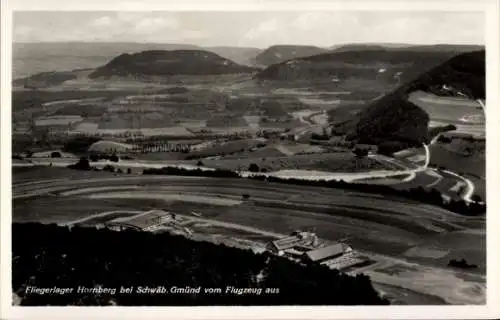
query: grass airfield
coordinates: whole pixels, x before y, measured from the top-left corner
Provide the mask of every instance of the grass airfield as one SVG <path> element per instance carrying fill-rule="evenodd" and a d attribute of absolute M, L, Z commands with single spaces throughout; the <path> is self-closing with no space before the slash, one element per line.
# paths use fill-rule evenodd
<path fill-rule="evenodd" d="M 184 217 L 198 240 L 219 241 L 227 244 L 259 249 L 273 236 L 284 235 L 298 229 L 314 230 L 325 241 L 345 241 L 359 251 L 375 260 L 376 264 L 351 272 L 363 272 L 371 276 L 374 281 L 394 291 L 394 287 L 416 292 L 409 296 L 414 302 L 417 296 L 424 296 L 422 303 L 430 299 L 436 302 L 459 304 L 481 304 L 485 296 L 477 293 L 484 291 L 485 253 L 484 219 L 459 216 L 438 208 L 399 199 L 389 199 L 372 195 L 333 189 L 267 183 L 242 179 L 227 179 L 163 176 L 119 175 L 103 172 L 83 172 L 60 168 L 13 168 L 13 220 L 18 222 L 29 221 L 38 221 L 46 223 L 68 223 L 106 212 L 119 210 L 128 211 L 146 211 L 155 209 L 173 212 Z M 479 269 L 466 272 L 450 269 L 447 265 L 448 259 L 465 256 L 472 263 L 479 264 Z M 438 273 L 440 278 L 425 284 L 414 279 L 426 279 Z M 402 265 L 400 273 L 393 272 L 394 265 Z M 249 200 L 242 200 L 242 194 L 249 194 Z M 192 212 L 200 213 L 200 217 L 194 216 Z M 460 286 L 451 285 L 459 280 Z"/>

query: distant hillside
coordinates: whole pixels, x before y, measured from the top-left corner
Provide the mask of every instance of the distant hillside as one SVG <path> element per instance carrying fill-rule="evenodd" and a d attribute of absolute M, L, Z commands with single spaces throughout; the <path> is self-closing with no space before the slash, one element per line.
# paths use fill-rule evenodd
<path fill-rule="evenodd" d="M 416 144 L 426 141 L 429 117 L 422 109 L 408 101 L 408 95 L 415 90 L 423 90 L 441 93 L 443 86 L 456 89 L 472 98 L 485 98 L 485 51 L 477 51 L 458 55 L 439 65 L 400 87 L 396 90 L 376 101 L 360 112 L 350 120 L 341 124 L 341 130 L 352 139 L 368 143 L 376 143 L 392 141 Z M 451 94 L 447 90 L 445 94 Z"/>
<path fill-rule="evenodd" d="M 409 44 L 403 44 L 383 43 L 355 43 L 351 44 L 346 44 L 336 45 L 329 48 L 332 52 L 358 51 L 359 50 L 376 50 L 396 48 L 406 48 L 412 46 Z"/>
<path fill-rule="evenodd" d="M 436 45 L 414 45 L 405 49 L 408 49 L 423 52 L 453 52 L 458 54 L 460 53 L 464 53 L 468 52 L 485 50 L 485 47 L 480 45 L 464 45 L 442 44 L 438 44 Z"/>
<path fill-rule="evenodd" d="M 95 68 L 106 63 L 113 58 L 123 53 L 131 53 L 149 50 L 170 50 L 199 49 L 199 47 L 194 45 L 180 44 L 137 43 L 97 43 L 75 42 L 56 42 L 52 43 L 13 43 L 13 79 L 17 79 L 38 73 L 52 71 L 63 71 L 72 70 L 78 68 Z"/>
<path fill-rule="evenodd" d="M 292 59 L 269 67 L 257 74 L 256 78 L 260 80 L 281 80 L 335 78 L 340 80 L 353 77 L 374 78 L 383 71 L 386 76 L 399 76 L 403 82 L 408 79 L 412 79 L 416 76 L 456 55 L 456 53 L 447 51 L 429 52 L 420 51 L 412 49 L 376 49 L 364 50 L 332 52 L 302 58 Z"/>
<path fill-rule="evenodd" d="M 153 43 L 101 43 L 79 42 L 55 42 L 51 43 L 13 43 L 13 79 L 19 79 L 42 72 L 57 71 L 65 71 L 80 68 L 95 68 L 104 64 L 120 54 L 127 53 L 132 53 L 151 50 L 205 50 L 210 51 L 239 64 L 248 65 L 252 64 L 254 59 L 262 50 L 257 48 L 220 46 L 203 48 L 197 45 L 185 44 Z"/>
<path fill-rule="evenodd" d="M 462 53 L 474 51 L 484 50 L 486 47 L 479 45 L 464 45 L 444 44 L 422 45 L 409 44 L 399 43 L 355 43 L 349 44 L 336 45 L 329 48 L 329 50 L 336 52 L 352 51 L 367 50 L 378 50 L 383 49 L 396 50 L 412 50 L 422 52 L 449 52 Z"/>
<path fill-rule="evenodd" d="M 418 90 L 429 91 L 439 95 L 455 95 L 461 93 L 474 99 L 485 99 L 485 76 L 486 64 L 485 59 L 486 55 L 484 50 L 464 53 L 453 58 L 429 71 L 407 86 L 407 92 Z"/>
<path fill-rule="evenodd" d="M 94 69 L 76 69 L 69 71 L 56 71 L 44 72 L 38 73 L 28 77 L 14 80 L 12 83 L 13 86 L 21 86 L 25 88 L 33 89 L 38 88 L 45 88 L 59 85 L 67 81 L 77 79 L 80 75 L 89 73 Z"/>
<path fill-rule="evenodd" d="M 215 47 L 205 47 L 204 49 L 215 53 L 223 57 L 233 61 L 239 64 L 246 65 L 254 65 L 255 57 L 264 50 L 256 48 L 248 47 L 243 47 L 221 46 L 217 46 Z"/>
<path fill-rule="evenodd" d="M 251 67 L 240 65 L 228 59 L 223 58 L 218 55 L 208 51 L 198 50 L 176 50 L 170 51 L 156 50 L 146 51 L 133 54 L 123 54 L 113 59 L 105 65 L 98 68 L 88 76 L 91 78 L 98 78 L 102 77 L 106 78 L 114 76 L 124 77 L 131 76 L 156 76 L 179 75 L 202 75 L 221 74 L 250 73 L 255 70 Z"/>
<path fill-rule="evenodd" d="M 267 66 L 282 62 L 291 59 L 310 56 L 315 55 L 326 52 L 328 51 L 326 49 L 314 46 L 294 45 L 276 45 L 268 48 L 259 54 L 255 58 L 255 63 L 258 65 Z"/>

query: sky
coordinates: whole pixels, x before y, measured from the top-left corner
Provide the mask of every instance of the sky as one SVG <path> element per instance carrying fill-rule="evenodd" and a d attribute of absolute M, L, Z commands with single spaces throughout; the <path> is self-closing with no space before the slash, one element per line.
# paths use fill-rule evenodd
<path fill-rule="evenodd" d="M 389 11 L 367 11 L 305 12 L 295 11 L 203 12 L 157 12 L 75 11 L 71 12 L 39 11 L 15 11 L 13 18 L 13 42 L 138 42 L 192 44 L 204 46 L 232 46 L 264 48 L 277 44 L 296 44 L 329 47 L 337 44 L 367 42 L 427 44 L 445 43 L 454 44 L 477 44 L 481 45 L 485 44 L 484 12 L 416 11 L 399 12 Z"/>

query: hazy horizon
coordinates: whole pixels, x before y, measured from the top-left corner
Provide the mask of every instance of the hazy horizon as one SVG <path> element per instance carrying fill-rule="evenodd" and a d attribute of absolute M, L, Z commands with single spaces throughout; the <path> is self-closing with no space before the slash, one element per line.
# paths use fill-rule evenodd
<path fill-rule="evenodd" d="M 276 12 L 272 11 L 258 12 L 219 12 L 215 11 L 181 12 L 72 11 L 68 12 L 36 11 L 15 11 L 14 15 L 13 34 L 13 43 L 144 43 L 192 45 L 204 47 L 246 47 L 263 49 L 273 45 L 310 45 L 326 48 L 337 45 L 363 43 L 376 44 L 435 45 L 439 44 L 462 45 L 485 45 L 484 15 L 482 12 L 468 12 L 416 11 L 400 12 L 388 11 L 296 12 L 290 11 Z"/>
<path fill-rule="evenodd" d="M 230 45 L 201 45 L 194 43 L 184 43 L 162 42 L 145 42 L 123 41 L 53 41 L 39 41 L 37 42 L 34 41 L 30 42 L 13 42 L 13 44 L 69 44 L 73 43 L 86 44 L 144 44 L 159 45 L 163 44 L 168 45 L 176 45 L 197 46 L 202 48 L 207 47 L 231 47 L 238 48 L 261 49 L 265 49 L 269 47 L 246 46 Z M 380 42 L 347 42 L 345 43 L 340 43 L 328 46 L 316 46 L 320 48 L 328 48 L 333 46 L 352 45 L 362 44 L 373 45 L 390 45 L 413 46 L 427 46 L 450 45 L 479 46 L 486 46 L 483 44 L 457 43 L 436 43 L 432 44 L 420 43 L 402 43 Z M 271 45 L 274 46 L 309 46 L 311 45 L 298 43 L 282 43 L 284 44 Z"/>

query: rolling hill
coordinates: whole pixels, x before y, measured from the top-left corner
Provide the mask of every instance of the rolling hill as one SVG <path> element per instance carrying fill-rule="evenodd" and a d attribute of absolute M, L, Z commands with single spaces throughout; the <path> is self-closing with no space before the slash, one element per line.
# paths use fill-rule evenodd
<path fill-rule="evenodd" d="M 403 49 L 398 49 L 376 48 L 371 47 L 371 49 L 365 49 L 349 51 L 331 52 L 296 59 L 292 59 L 276 64 L 270 66 L 256 75 L 256 78 L 260 80 L 295 80 L 328 79 L 337 78 L 341 80 L 354 77 L 359 77 L 367 79 L 374 79 L 382 72 L 387 76 L 400 76 L 402 80 L 411 79 L 424 72 L 456 55 L 455 51 L 421 51 L 407 48 Z"/>
<path fill-rule="evenodd" d="M 195 50 L 200 48 L 194 45 L 176 44 L 140 43 L 97 43 L 75 42 L 49 42 L 45 43 L 13 43 L 13 79 L 21 78 L 43 72 L 54 71 L 63 71 L 72 70 L 78 68 L 95 68 L 107 62 L 113 58 L 123 53 L 130 53 L 151 50 L 185 50 L 190 49 Z"/>
<path fill-rule="evenodd" d="M 74 69 L 76 70 L 64 71 L 57 71 L 43 72 L 32 75 L 25 78 L 15 79 L 12 83 L 13 86 L 21 86 L 28 89 L 35 89 L 46 88 L 59 85 L 67 81 L 77 79 L 78 77 L 87 75 L 94 70 L 92 69 Z"/>
<path fill-rule="evenodd" d="M 341 44 L 330 47 L 329 50 L 333 52 L 343 52 L 347 51 L 366 50 L 383 49 L 402 48 L 406 48 L 411 46 L 410 44 L 388 43 L 354 43 L 350 44 Z"/>
<path fill-rule="evenodd" d="M 275 45 L 268 48 L 259 54 L 255 58 L 255 65 L 268 66 L 285 61 L 291 59 L 305 57 L 322 53 L 327 52 L 327 49 L 322 48 L 314 46 L 296 45 Z"/>
<path fill-rule="evenodd" d="M 343 132 L 353 139 L 366 143 L 379 143 L 383 141 L 403 142 L 411 144 L 418 144 L 426 141 L 429 117 L 425 111 L 408 101 L 408 95 L 415 90 L 439 91 L 444 86 L 456 88 L 456 91 L 465 92 L 470 98 L 485 98 L 485 51 L 474 51 L 460 54 L 435 67 L 374 102 L 347 121 L 337 124 Z"/>
<path fill-rule="evenodd" d="M 468 52 L 458 55 L 421 76 L 413 82 L 408 85 L 407 92 L 418 90 L 429 91 L 439 95 L 455 95 L 460 92 L 474 99 L 485 99 L 485 78 L 486 64 L 485 59 L 486 55 L 484 50 Z M 443 85 L 451 89 L 443 90 Z"/>
<path fill-rule="evenodd" d="M 47 42 L 43 43 L 13 43 L 13 79 L 17 79 L 24 78 L 39 73 L 53 71 L 57 72 L 71 70 L 78 68 L 95 68 L 106 63 L 115 57 L 123 53 L 131 53 L 152 50 L 207 50 L 239 64 L 247 65 L 251 64 L 256 55 L 262 51 L 261 49 L 246 47 L 216 46 L 203 48 L 197 45 L 168 43 L 108 43 L 98 42 L 94 43 L 88 42 Z"/>
<path fill-rule="evenodd" d="M 465 45 L 443 44 L 424 45 L 420 45 L 400 43 L 353 43 L 351 44 L 342 44 L 333 46 L 329 48 L 330 51 L 335 52 L 355 51 L 364 50 L 374 50 L 387 49 L 395 51 L 400 50 L 413 50 L 421 52 L 449 52 L 462 53 L 474 51 L 484 50 L 484 46 L 478 45 Z"/>
<path fill-rule="evenodd" d="M 157 50 L 152 50 L 131 54 L 122 54 L 116 57 L 106 64 L 98 68 L 88 76 L 91 78 L 107 78 L 115 76 L 121 77 L 134 76 L 157 76 L 180 75 L 215 75 L 222 74 L 251 73 L 256 69 L 246 66 L 240 65 L 230 60 L 208 51 L 198 50 L 175 50 L 171 51 Z"/>
<path fill-rule="evenodd" d="M 222 46 L 216 46 L 212 47 L 206 47 L 202 49 L 210 51 L 235 62 L 239 64 L 251 66 L 254 62 L 255 57 L 264 50 L 256 48 L 250 47 L 244 47 Z"/>

